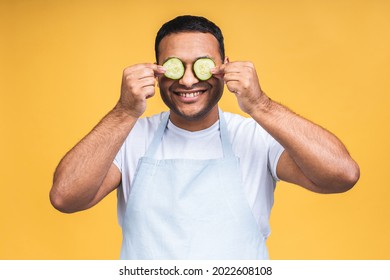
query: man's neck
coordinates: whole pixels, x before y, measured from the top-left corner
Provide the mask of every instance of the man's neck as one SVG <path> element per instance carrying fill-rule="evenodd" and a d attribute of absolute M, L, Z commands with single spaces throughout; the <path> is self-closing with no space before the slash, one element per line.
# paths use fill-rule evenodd
<path fill-rule="evenodd" d="M 170 121 L 176 126 L 182 129 L 184 129 L 190 131 L 198 131 L 206 129 L 213 125 L 219 118 L 219 113 L 217 104 L 209 113 L 202 117 L 198 119 L 187 119 L 180 116 L 176 114 L 171 111 L 170 114 Z"/>

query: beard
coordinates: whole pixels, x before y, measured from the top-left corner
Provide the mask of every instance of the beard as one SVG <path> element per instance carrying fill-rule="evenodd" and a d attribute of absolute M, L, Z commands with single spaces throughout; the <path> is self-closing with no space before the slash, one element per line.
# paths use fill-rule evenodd
<path fill-rule="evenodd" d="M 222 96 L 223 90 L 216 91 L 212 91 L 209 88 L 204 94 L 210 95 L 204 103 L 198 105 L 196 102 L 192 103 L 185 104 L 183 103 L 179 106 L 168 97 L 169 95 L 164 90 L 160 88 L 160 94 L 162 99 L 165 104 L 170 110 L 173 113 L 178 116 L 187 121 L 196 121 L 204 119 L 209 113 L 218 103 Z M 174 95 L 173 91 L 170 90 L 169 94 Z"/>

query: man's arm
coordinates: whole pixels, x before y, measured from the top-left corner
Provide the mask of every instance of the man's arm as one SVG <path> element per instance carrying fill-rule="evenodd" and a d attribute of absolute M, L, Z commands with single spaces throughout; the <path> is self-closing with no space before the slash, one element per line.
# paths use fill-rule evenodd
<path fill-rule="evenodd" d="M 236 95 L 241 109 L 253 118 L 285 148 L 277 167 L 277 173 L 280 179 L 297 184 L 315 192 L 324 193 L 334 193 L 346 191 L 354 186 L 360 175 L 359 167 L 349 154 L 345 147 L 338 138 L 328 131 L 298 115 L 282 105 L 271 100 L 261 89 L 254 65 L 249 62 L 233 62 L 222 65 L 219 69 L 212 69 L 215 75 L 222 75 L 229 90 Z"/>
<path fill-rule="evenodd" d="M 312 191 L 323 193 L 334 193 L 346 191 L 353 187 L 359 178 L 359 168 L 355 161 L 351 158 L 345 147 L 333 134 L 317 125 L 297 115 L 285 107 L 267 98 L 266 104 L 261 105 L 250 115 L 261 125 L 285 148 L 285 152 L 281 156 L 277 168 L 278 177 L 282 180 L 302 186 Z"/>
<path fill-rule="evenodd" d="M 116 109 L 114 109 L 104 117 L 97 126 L 74 147 L 68 152 L 58 165 L 54 175 L 53 185 L 50 194 L 50 198 L 54 207 L 60 211 L 69 213 L 87 209 L 94 205 L 119 185 L 121 179 L 121 175 L 118 169 L 113 163 L 115 157 L 126 137 L 137 120 L 124 113 Z"/>
<path fill-rule="evenodd" d="M 63 212 L 71 213 L 89 208 L 96 204 L 119 185 L 121 179 L 121 175 L 119 169 L 112 163 L 115 157 L 123 143 L 138 119 L 144 112 L 146 108 L 146 99 L 155 94 L 155 76 L 164 72 L 160 67 L 154 64 L 138 64 L 124 70 L 122 79 L 121 96 L 115 108 L 108 113 L 90 133 L 86 136 L 72 149 L 66 154 L 59 164 L 54 175 L 53 185 L 50 192 L 50 198 L 51 202 L 55 208 Z"/>

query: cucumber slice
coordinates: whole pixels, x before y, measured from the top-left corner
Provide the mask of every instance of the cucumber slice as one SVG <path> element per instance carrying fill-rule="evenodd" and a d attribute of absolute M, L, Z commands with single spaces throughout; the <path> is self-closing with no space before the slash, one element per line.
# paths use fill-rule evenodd
<path fill-rule="evenodd" d="M 184 66 L 181 60 L 177 58 L 169 58 L 162 66 L 166 68 L 166 72 L 163 74 L 168 78 L 176 80 L 180 79 L 184 74 Z"/>
<path fill-rule="evenodd" d="M 204 81 L 210 79 L 212 76 L 210 69 L 216 66 L 213 60 L 209 58 L 200 58 L 196 60 L 193 66 L 193 69 L 195 74 L 198 79 Z"/>

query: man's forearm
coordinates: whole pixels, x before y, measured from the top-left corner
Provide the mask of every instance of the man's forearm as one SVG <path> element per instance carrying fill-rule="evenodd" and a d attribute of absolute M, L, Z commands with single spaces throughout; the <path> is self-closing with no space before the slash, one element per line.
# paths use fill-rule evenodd
<path fill-rule="evenodd" d="M 54 206 L 64 212 L 70 212 L 85 209 L 90 202 L 94 199 L 108 172 L 116 155 L 124 141 L 134 125 L 137 119 L 118 109 L 114 109 L 107 114 L 91 132 L 87 135 L 72 149 L 63 158 L 55 171 L 52 189 L 50 193 L 51 200 Z"/>
<path fill-rule="evenodd" d="M 345 147 L 338 138 L 328 131 L 321 127 L 299 116 L 284 106 L 273 101 L 264 95 L 260 106 L 251 113 L 252 117 L 278 141 L 286 150 L 290 156 L 308 179 L 314 183 L 317 187 L 322 188 L 324 192 L 328 192 L 325 188 L 329 188 L 329 192 L 346 190 L 351 187 L 357 180 L 359 176 L 359 169 L 357 165 L 350 156 Z"/>

